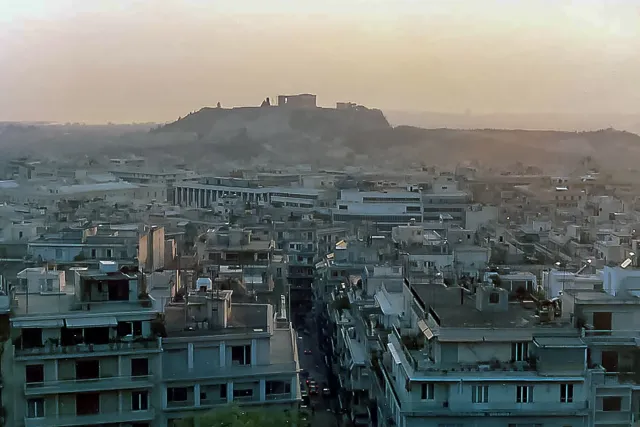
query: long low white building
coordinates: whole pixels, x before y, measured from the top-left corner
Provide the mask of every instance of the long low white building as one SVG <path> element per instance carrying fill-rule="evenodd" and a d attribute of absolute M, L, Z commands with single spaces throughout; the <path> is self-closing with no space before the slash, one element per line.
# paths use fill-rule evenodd
<path fill-rule="evenodd" d="M 412 220 L 423 222 L 423 203 L 420 192 L 404 191 L 375 191 L 341 190 L 335 208 L 332 213 L 333 221 L 367 221 L 375 223 L 382 228 L 408 223 Z"/>
<path fill-rule="evenodd" d="M 131 200 L 145 195 L 140 192 L 141 187 L 132 183 L 121 181 L 102 182 L 98 183 L 62 185 L 56 182 L 36 183 L 35 182 L 19 183 L 11 181 L 15 185 L 5 185 L 0 188 L 0 200 L 12 203 L 28 205 L 37 205 L 42 207 L 53 206 L 59 201 L 65 199 L 81 200 L 102 199 L 119 199 L 119 198 Z"/>
<path fill-rule="evenodd" d="M 322 190 L 299 187 L 264 187 L 256 184 L 252 181 L 236 179 L 227 179 L 227 181 L 213 184 L 195 181 L 184 181 L 176 183 L 173 202 L 175 205 L 204 208 L 209 206 L 221 199 L 230 196 L 237 197 L 246 202 L 252 203 L 275 204 L 286 207 L 301 208 L 312 208 L 317 207 L 324 191 Z"/>

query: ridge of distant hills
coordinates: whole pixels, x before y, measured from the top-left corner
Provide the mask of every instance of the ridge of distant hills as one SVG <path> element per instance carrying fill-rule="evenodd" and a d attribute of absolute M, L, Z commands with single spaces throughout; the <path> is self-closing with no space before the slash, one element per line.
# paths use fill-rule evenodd
<path fill-rule="evenodd" d="M 124 156 L 132 154 L 165 160 L 169 163 L 183 162 L 197 168 L 241 167 L 306 164 L 334 169 L 349 165 L 400 169 L 412 165 L 430 165 L 450 167 L 465 161 L 475 161 L 494 168 L 507 168 L 517 162 L 550 170 L 571 170 L 586 157 L 591 157 L 602 169 L 615 170 L 636 169 L 640 159 L 640 135 L 610 128 L 584 131 L 497 129 L 485 128 L 450 128 L 434 124 L 426 127 L 395 125 L 399 120 L 392 112 L 386 117 L 381 110 L 358 107 L 344 109 L 322 108 L 301 109 L 265 106 L 233 108 L 204 108 L 172 122 L 152 128 L 148 125 L 60 126 L 6 123 L 0 125 L 0 147 L 7 158 L 28 155 L 38 158 L 67 158 L 75 156 Z"/>
<path fill-rule="evenodd" d="M 280 155 L 294 162 L 312 163 L 310 159 L 326 163 L 337 162 L 355 164 L 362 159 L 367 159 L 379 166 L 400 163 L 419 163 L 441 165 L 454 165 L 462 161 L 476 161 L 495 166 L 518 162 L 540 166 L 574 164 L 589 155 L 605 167 L 620 167 L 633 168 L 640 157 L 640 136 L 629 132 L 607 129 L 579 132 L 554 130 L 480 129 L 423 128 L 403 125 L 393 127 L 380 110 L 362 108 L 342 110 L 324 108 L 308 109 L 292 109 L 276 107 L 248 107 L 231 109 L 205 108 L 151 131 L 155 133 L 190 133 L 196 136 L 197 146 L 208 147 L 226 158 L 237 160 L 243 156 L 258 158 L 276 158 Z"/>

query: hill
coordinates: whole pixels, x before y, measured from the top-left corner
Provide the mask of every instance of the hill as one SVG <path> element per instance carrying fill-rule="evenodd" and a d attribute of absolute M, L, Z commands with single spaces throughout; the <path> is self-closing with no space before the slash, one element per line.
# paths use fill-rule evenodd
<path fill-rule="evenodd" d="M 451 166 L 463 161 L 476 161 L 497 167 L 517 162 L 544 167 L 561 168 L 566 165 L 570 168 L 586 156 L 591 156 L 605 168 L 634 168 L 640 157 L 640 137 L 632 133 L 610 129 L 586 132 L 522 130 L 476 129 L 427 129 L 410 126 L 391 126 L 381 111 L 362 108 L 345 110 L 319 108 L 299 110 L 274 107 L 252 107 L 231 109 L 206 108 L 154 130 L 155 134 L 188 132 L 195 135 L 197 141 L 189 150 L 211 150 L 228 160 L 239 161 L 250 158 L 273 162 L 283 161 L 290 164 L 309 163 L 326 166 L 333 165 L 356 164 L 358 159 L 367 159 L 380 166 L 396 167 L 413 163 L 447 166 Z"/>
<path fill-rule="evenodd" d="M 89 156 L 97 159 L 133 155 L 146 156 L 151 162 L 168 164 L 185 163 L 200 170 L 219 171 L 241 167 L 272 166 L 309 164 L 319 167 L 337 169 L 347 165 L 401 169 L 411 165 L 430 165 L 452 167 L 461 162 L 474 160 L 493 168 L 505 168 L 519 162 L 553 172 L 573 170 L 585 157 L 590 156 L 603 170 L 618 171 L 637 168 L 640 157 L 640 137 L 632 133 L 610 129 L 586 132 L 482 129 L 427 129 L 410 126 L 391 126 L 380 110 L 359 108 L 337 110 L 324 108 L 297 109 L 266 106 L 229 109 L 205 108 L 150 131 L 148 126 L 58 126 L 35 124 L 0 124 L 0 146 L 6 159 L 22 156 L 44 159 L 72 160 Z"/>

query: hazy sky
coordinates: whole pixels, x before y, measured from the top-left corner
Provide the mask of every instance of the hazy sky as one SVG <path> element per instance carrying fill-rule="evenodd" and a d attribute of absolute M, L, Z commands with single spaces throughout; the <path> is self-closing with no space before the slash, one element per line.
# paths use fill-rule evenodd
<path fill-rule="evenodd" d="M 99 122 L 165 121 L 220 101 L 223 106 L 258 105 L 265 97 L 285 93 L 316 92 L 320 104 L 329 106 L 336 101 L 353 101 L 374 107 L 409 111 L 476 112 L 572 112 L 640 113 L 640 0 L 502 0 L 13 0 L 0 0 L 0 120 L 42 120 Z"/>

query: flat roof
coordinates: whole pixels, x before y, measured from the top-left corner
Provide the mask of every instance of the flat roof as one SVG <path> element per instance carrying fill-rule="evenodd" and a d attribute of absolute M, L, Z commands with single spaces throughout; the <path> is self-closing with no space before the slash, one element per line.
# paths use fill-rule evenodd
<path fill-rule="evenodd" d="M 507 311 L 497 312 L 481 311 L 476 308 L 475 296 L 466 292 L 461 305 L 460 287 L 448 287 L 437 284 L 415 284 L 411 287 L 427 308 L 431 307 L 440 319 L 440 326 L 444 328 L 502 328 L 506 329 L 556 326 L 561 324 L 561 321 L 540 324 L 534 310 L 525 308 L 520 302 L 510 302 Z"/>
<path fill-rule="evenodd" d="M 136 185 L 128 182 L 119 181 L 117 182 L 111 182 L 88 184 L 84 184 L 64 185 L 57 188 L 57 193 L 68 194 L 79 193 L 97 191 L 107 191 L 120 190 L 133 189 L 140 188 Z"/>
<path fill-rule="evenodd" d="M 88 315 L 102 313 L 137 312 L 154 311 L 150 308 L 143 307 L 138 301 L 113 301 L 97 302 L 91 303 L 90 310 L 78 310 L 73 308 L 74 294 L 69 292 L 60 292 L 62 293 L 42 294 L 38 293 L 30 294 L 20 294 L 16 296 L 18 302 L 12 308 L 14 313 L 14 317 L 30 317 L 63 315 Z"/>

